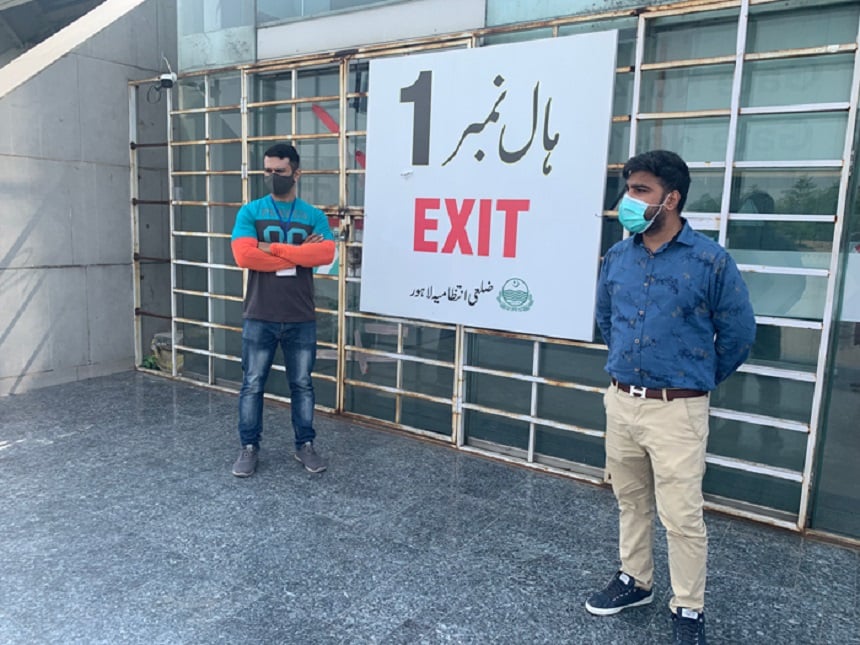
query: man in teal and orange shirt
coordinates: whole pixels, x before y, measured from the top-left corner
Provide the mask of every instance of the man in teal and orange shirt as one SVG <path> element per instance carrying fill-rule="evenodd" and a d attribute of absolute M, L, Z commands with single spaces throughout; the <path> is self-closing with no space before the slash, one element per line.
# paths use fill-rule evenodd
<path fill-rule="evenodd" d="M 291 416 L 295 437 L 296 457 L 308 471 L 316 473 L 326 469 L 326 463 L 314 449 L 315 431 L 313 427 L 314 393 L 311 375 L 316 357 L 316 323 L 313 281 L 313 267 L 331 264 L 335 253 L 335 243 L 327 218 L 323 212 L 297 197 L 297 184 L 301 175 L 299 155 L 294 146 L 281 143 L 270 147 L 264 154 L 264 174 L 269 194 L 242 206 L 237 215 L 232 234 L 232 250 L 237 265 L 249 270 L 243 312 L 242 351 L 243 384 L 240 391 L 238 431 L 242 447 L 231 473 L 238 477 L 249 477 L 256 471 L 261 437 L 264 387 L 278 346 L 282 346 L 291 398 Z"/>

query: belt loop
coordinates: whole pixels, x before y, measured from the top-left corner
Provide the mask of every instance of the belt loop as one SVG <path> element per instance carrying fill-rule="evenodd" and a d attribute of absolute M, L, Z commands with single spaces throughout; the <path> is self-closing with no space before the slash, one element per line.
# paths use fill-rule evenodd
<path fill-rule="evenodd" d="M 669 402 L 669 399 L 667 393 L 667 389 L 662 387 L 661 392 L 661 396 L 663 401 L 665 402 Z"/>

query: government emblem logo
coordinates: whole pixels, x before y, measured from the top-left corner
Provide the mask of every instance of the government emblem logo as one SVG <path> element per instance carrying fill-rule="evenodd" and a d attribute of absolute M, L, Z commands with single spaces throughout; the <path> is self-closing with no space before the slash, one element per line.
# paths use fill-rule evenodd
<path fill-rule="evenodd" d="M 509 278 L 502 286 L 497 297 L 497 300 L 501 308 L 510 311 L 528 311 L 533 306 L 533 297 L 525 281 L 518 278 Z"/>

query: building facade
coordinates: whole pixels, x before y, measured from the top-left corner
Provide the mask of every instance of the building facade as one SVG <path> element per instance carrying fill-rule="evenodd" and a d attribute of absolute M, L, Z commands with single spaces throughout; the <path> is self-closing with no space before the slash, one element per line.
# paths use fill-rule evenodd
<path fill-rule="evenodd" d="M 860 457 L 860 193 L 856 169 L 860 4 L 851 1 L 735 0 L 643 3 L 632 0 L 603 1 L 409 0 L 390 2 L 215 3 L 179 1 L 178 80 L 165 97 L 169 130 L 169 199 L 135 186 L 136 352 L 141 364 L 157 331 L 166 334 L 166 369 L 174 376 L 234 392 L 240 383 L 243 275 L 231 259 L 230 234 L 237 208 L 263 193 L 262 152 L 275 141 L 293 141 L 302 153 L 301 197 L 325 210 L 339 240 L 337 268 L 316 276 L 320 351 L 315 374 L 318 404 L 322 409 L 386 425 L 500 459 L 595 482 L 602 480 L 606 348 L 599 341 L 586 342 L 366 313 L 360 305 L 365 176 L 370 65 L 373 60 L 433 51 L 487 47 L 617 29 L 618 39 L 602 228 L 602 252 L 624 235 L 613 208 L 622 186 L 621 166 L 632 155 L 655 147 L 675 150 L 690 164 L 693 180 L 685 214 L 694 227 L 722 243 L 735 258 L 750 289 L 758 325 L 757 342 L 747 363 L 713 393 L 705 488 L 709 508 L 788 528 L 860 539 L 860 492 L 854 467 Z M 272 398 L 288 401 L 285 379 L 271 378 L 268 385 Z M 170 224 L 157 236 L 144 223 L 167 220 Z M 147 84 L 132 83 L 139 103 L 145 100 Z M 143 155 L 147 145 L 133 127 L 131 137 Z M 572 61 L 547 60 L 562 73 Z"/>

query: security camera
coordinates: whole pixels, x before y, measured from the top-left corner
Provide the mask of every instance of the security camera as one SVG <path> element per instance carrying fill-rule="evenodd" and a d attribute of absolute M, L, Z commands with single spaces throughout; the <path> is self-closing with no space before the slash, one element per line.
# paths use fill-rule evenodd
<path fill-rule="evenodd" d="M 160 75 L 160 87 L 169 89 L 173 87 L 177 79 L 177 75 L 171 72 Z"/>

